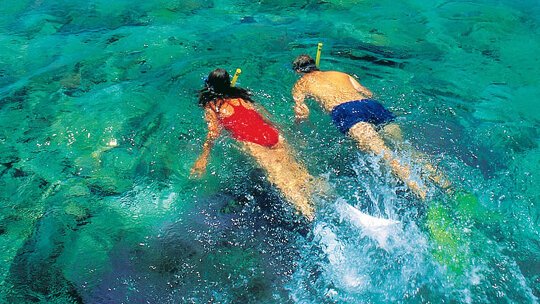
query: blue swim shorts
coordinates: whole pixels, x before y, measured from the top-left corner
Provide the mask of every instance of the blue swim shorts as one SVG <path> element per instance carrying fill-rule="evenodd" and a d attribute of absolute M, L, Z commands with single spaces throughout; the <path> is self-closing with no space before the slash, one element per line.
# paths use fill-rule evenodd
<path fill-rule="evenodd" d="M 378 126 L 389 122 L 395 120 L 395 115 L 393 114 L 377 101 L 372 99 L 363 99 L 361 100 L 357 100 L 344 103 L 337 106 L 332 110 L 331 114 L 333 122 L 342 133 L 347 134 L 351 127 L 360 122 L 367 122 Z"/>

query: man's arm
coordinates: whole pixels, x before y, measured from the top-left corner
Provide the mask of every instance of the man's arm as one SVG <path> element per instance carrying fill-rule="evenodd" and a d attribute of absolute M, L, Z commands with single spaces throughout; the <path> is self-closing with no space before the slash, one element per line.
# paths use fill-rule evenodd
<path fill-rule="evenodd" d="M 206 107 L 205 112 L 205 119 L 208 125 L 208 133 L 204 144 L 203 145 L 203 151 L 194 164 L 191 170 L 191 177 L 201 177 L 205 173 L 207 165 L 210 152 L 216 139 L 219 137 L 221 129 L 219 123 L 217 115 L 212 109 Z"/>
<path fill-rule="evenodd" d="M 373 95 L 371 91 L 370 91 L 359 83 L 356 79 L 350 76 L 349 75 L 349 79 L 354 89 L 363 95 L 368 98 L 371 98 Z"/>
<path fill-rule="evenodd" d="M 292 93 L 295 104 L 294 108 L 295 116 L 296 120 L 298 121 L 303 120 L 308 118 L 309 114 L 309 109 L 306 104 L 305 101 L 306 96 L 304 88 L 302 81 L 302 79 L 300 79 L 294 86 L 292 90 Z"/>

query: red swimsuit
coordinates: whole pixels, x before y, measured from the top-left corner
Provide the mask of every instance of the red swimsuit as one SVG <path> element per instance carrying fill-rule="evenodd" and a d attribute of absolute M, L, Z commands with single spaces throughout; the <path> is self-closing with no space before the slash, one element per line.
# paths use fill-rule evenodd
<path fill-rule="evenodd" d="M 245 108 L 241 103 L 237 106 L 234 105 L 226 100 L 223 100 L 234 108 L 234 113 L 230 116 L 222 118 L 219 118 L 221 124 L 225 129 L 229 131 L 232 137 L 240 141 L 250 142 L 267 147 L 272 147 L 278 143 L 279 139 L 279 132 L 275 127 L 265 121 L 261 115 L 256 110 Z"/>

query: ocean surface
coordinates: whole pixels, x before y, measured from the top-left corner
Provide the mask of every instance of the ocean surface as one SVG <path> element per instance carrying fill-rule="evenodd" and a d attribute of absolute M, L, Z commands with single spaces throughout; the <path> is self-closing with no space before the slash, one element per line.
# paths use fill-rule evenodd
<path fill-rule="evenodd" d="M 2 0 L 0 8 L 0 303 L 539 303 L 540 293 L 540 2 L 535 0 L 407 1 L 173 0 L 129 1 L 125 0 Z M 316 219 L 312 224 L 301 220 L 255 164 L 232 139 L 223 135 L 214 147 L 205 178 L 189 179 L 189 171 L 207 134 L 202 109 L 197 106 L 197 94 L 210 70 L 219 67 L 229 70 L 243 69 L 237 85 L 251 89 L 258 104 L 266 108 L 299 159 L 314 175 L 329 182 L 339 198 L 318 201 Z M 312 112 L 308 123 L 294 124 L 290 89 L 298 77 L 291 69 L 291 61 L 299 54 L 315 55 L 318 41 L 324 43 L 320 68 L 348 72 L 373 91 L 376 98 L 398 116 L 407 148 L 398 150 L 399 159 L 411 162 L 414 176 L 420 174 L 411 151 L 420 151 L 449 178 L 456 192 L 450 194 L 431 186 L 427 201 L 420 201 L 373 156 L 358 152 L 353 141 L 338 132 L 329 118 L 314 102 L 308 102 Z M 372 215 L 400 221 L 390 229 L 369 232 L 347 219 L 342 209 L 344 202 Z"/>

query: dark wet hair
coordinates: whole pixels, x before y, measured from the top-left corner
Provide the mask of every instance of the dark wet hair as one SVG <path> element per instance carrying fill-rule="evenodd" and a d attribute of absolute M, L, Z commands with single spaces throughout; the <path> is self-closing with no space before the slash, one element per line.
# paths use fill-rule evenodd
<path fill-rule="evenodd" d="M 204 88 L 199 91 L 199 105 L 204 108 L 208 103 L 218 99 L 235 98 L 241 98 L 246 101 L 253 102 L 251 98 L 251 94 L 248 90 L 241 88 L 231 86 L 231 82 L 230 77 L 226 70 L 218 68 L 211 72 L 206 79 Z"/>
<path fill-rule="evenodd" d="M 292 66 L 294 70 L 298 72 L 307 73 L 315 71 L 319 71 L 315 63 L 315 60 L 308 55 L 303 54 L 299 56 L 293 61 Z"/>

